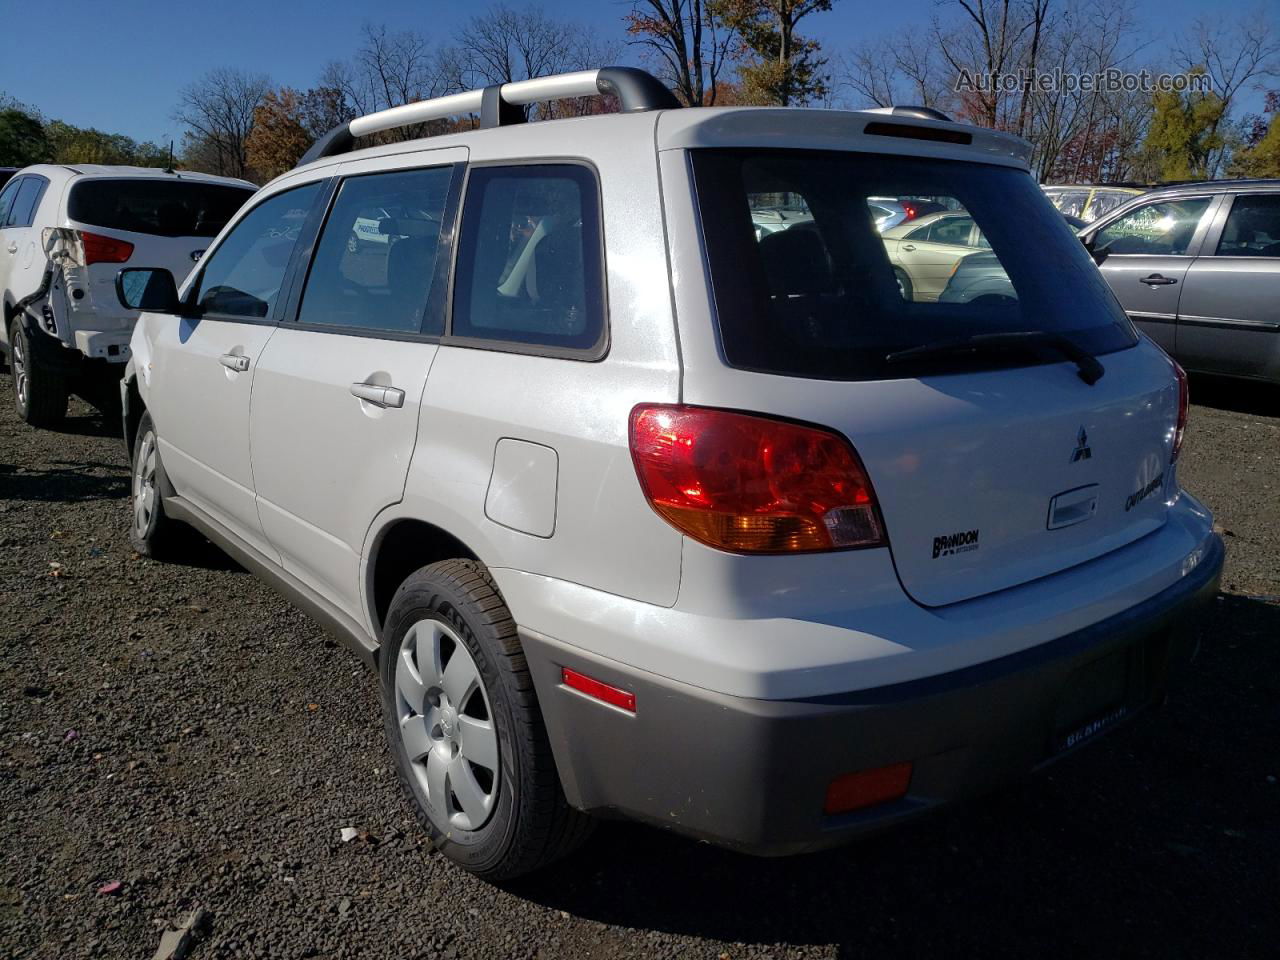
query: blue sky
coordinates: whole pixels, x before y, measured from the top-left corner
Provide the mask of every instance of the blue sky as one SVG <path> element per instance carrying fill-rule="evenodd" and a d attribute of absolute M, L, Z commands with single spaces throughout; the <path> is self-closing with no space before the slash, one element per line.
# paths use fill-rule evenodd
<path fill-rule="evenodd" d="M 0 63 L 0 91 L 37 107 L 48 117 L 159 142 L 180 139 L 181 128 L 170 119 L 180 88 L 210 68 L 229 66 L 268 73 L 275 83 L 304 88 L 313 84 L 326 61 L 348 57 L 358 45 L 362 22 L 383 22 L 394 28 L 411 28 L 444 42 L 468 18 L 489 6 L 484 0 L 353 0 L 305 3 L 291 0 L 217 0 L 189 5 L 157 0 L 66 0 L 48 9 L 15 0 L 0 0 L 0 23 L 10 39 L 27 34 L 31 42 L 7 42 Z M 901 31 L 924 30 L 936 8 L 934 0 L 839 0 L 832 12 L 813 16 L 805 25 L 830 51 L 842 51 L 864 37 L 891 37 Z M 631 7 L 629 0 L 545 0 L 540 5 L 548 14 L 592 25 L 602 33 L 622 36 L 621 18 Z M 1173 29 L 1206 11 L 1202 0 L 1137 0 L 1144 32 Z M 1212 6 L 1215 18 L 1257 8 L 1255 0 L 1225 0 Z M 1262 96 L 1250 94 L 1244 108 L 1257 109 Z M 1167 38 L 1154 34 L 1153 55 Z M 48 68 L 55 52 L 63 69 Z M 17 26 L 25 20 L 31 23 L 30 33 Z M 508 0 L 511 6 L 524 6 L 523 0 Z"/>

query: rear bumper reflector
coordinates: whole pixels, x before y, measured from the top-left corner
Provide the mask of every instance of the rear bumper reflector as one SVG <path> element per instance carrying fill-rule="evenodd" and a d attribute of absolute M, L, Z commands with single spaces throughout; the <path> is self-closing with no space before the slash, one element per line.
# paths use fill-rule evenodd
<path fill-rule="evenodd" d="M 562 670 L 562 683 L 566 686 L 597 700 L 631 713 L 636 713 L 636 699 L 634 694 L 617 687 L 610 685 L 564 666 Z"/>

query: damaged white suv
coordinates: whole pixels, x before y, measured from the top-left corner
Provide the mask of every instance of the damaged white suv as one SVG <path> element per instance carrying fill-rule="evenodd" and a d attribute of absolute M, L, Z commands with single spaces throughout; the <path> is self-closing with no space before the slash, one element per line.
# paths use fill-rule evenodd
<path fill-rule="evenodd" d="M 118 402 L 118 381 L 129 355 L 128 344 L 137 313 L 121 307 L 114 290 L 114 280 L 122 264 L 135 263 L 164 267 L 180 278 L 188 272 L 210 241 L 257 188 L 244 181 L 192 173 L 135 167 L 45 164 L 21 169 L 0 192 L 0 295 L 3 305 L 0 348 L 13 368 L 14 397 L 19 417 L 34 426 L 53 427 L 65 416 L 68 393 L 77 392 L 96 405 L 112 411 Z"/>
<path fill-rule="evenodd" d="M 1186 377 L 1161 350 L 1137 334 L 1084 249 L 1028 173 L 1026 142 L 910 108 L 874 113 L 752 108 L 679 109 L 667 89 L 640 71 L 608 68 L 490 88 L 359 118 L 331 133 L 239 214 L 180 288 L 165 270 L 123 270 L 120 296 L 142 311 L 124 384 L 126 437 L 133 452 L 133 544 L 146 555 L 178 549 L 184 524 L 198 529 L 333 630 L 379 670 L 386 729 L 402 783 L 439 850 L 476 873 L 497 878 L 534 869 L 579 843 L 592 816 L 627 817 L 749 852 L 781 855 L 827 846 L 994 785 L 1062 755 L 1163 697 L 1169 665 L 1187 653 L 1189 614 L 1215 592 L 1223 554 L 1206 509 L 1180 489 L 1175 472 L 1187 414 Z M 968 214 L 1008 278 L 1006 293 L 957 304 L 913 293 L 898 281 L 868 200 L 917 197 Z M 523 104 L 601 92 L 617 97 L 621 113 L 523 124 Z M 478 111 L 480 130 L 351 150 L 353 137 Z M 968 247 L 946 246 L 920 269 L 945 274 Z M 796 211 L 777 230 L 758 230 L 758 210 Z M 356 243 L 372 209 L 386 243 Z"/>

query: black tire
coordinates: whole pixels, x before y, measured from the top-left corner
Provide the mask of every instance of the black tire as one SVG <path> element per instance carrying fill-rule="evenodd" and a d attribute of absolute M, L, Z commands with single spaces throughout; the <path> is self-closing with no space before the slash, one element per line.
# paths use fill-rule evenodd
<path fill-rule="evenodd" d="M 386 731 L 399 777 L 420 821 L 438 850 L 468 871 L 489 880 L 504 880 L 534 871 L 571 852 L 589 837 L 594 821 L 566 804 L 532 681 L 511 616 L 485 566 L 470 560 L 457 559 L 434 563 L 415 572 L 397 590 L 388 612 L 380 656 L 380 676 Z M 428 752 L 418 764 L 411 761 L 400 725 L 425 718 L 397 690 L 397 669 L 404 653 L 423 675 L 423 688 L 435 690 L 436 717 L 446 710 L 442 686 L 432 688 L 404 640 L 413 629 L 415 639 L 432 624 L 440 624 L 450 634 L 440 644 L 449 648 L 442 663 L 451 664 L 461 641 L 483 686 L 458 704 L 451 723 L 479 702 L 496 732 L 499 769 L 491 777 L 492 807 L 478 829 L 464 829 L 429 799 L 426 785 Z M 460 748 L 437 738 L 430 749 L 458 754 Z M 462 804 L 447 787 L 445 805 Z M 432 710 L 431 693 L 421 709 Z M 444 720 L 433 729 L 442 732 Z M 486 772 L 471 766 L 476 775 Z"/>
<path fill-rule="evenodd" d="M 161 561 L 177 558 L 190 546 L 194 532 L 184 524 L 169 517 L 164 510 L 163 490 L 167 485 L 156 444 L 156 431 L 149 412 L 144 412 L 138 425 L 131 461 L 130 512 L 130 542 L 134 550 L 142 556 Z M 151 491 L 151 504 L 143 516 L 143 507 L 139 503 L 141 488 L 149 484 Z"/>
<path fill-rule="evenodd" d="M 914 294 L 913 285 L 909 276 L 902 268 L 894 267 L 894 275 L 899 287 L 899 291 L 904 301 L 912 302 Z"/>
<path fill-rule="evenodd" d="M 19 418 L 33 427 L 49 429 L 59 427 L 65 418 L 69 393 L 67 381 L 63 376 L 47 368 L 34 356 L 29 338 L 19 318 L 14 318 L 10 330 L 10 364 L 13 368 L 13 379 L 15 406 Z"/>

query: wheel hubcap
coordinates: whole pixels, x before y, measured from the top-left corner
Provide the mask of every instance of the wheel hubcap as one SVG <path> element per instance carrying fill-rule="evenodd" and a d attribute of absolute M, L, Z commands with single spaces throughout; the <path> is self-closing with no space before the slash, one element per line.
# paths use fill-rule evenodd
<path fill-rule="evenodd" d="M 145 537 L 149 529 L 155 509 L 157 496 L 156 485 L 156 453 L 154 433 L 148 432 L 144 437 L 138 453 L 134 471 L 133 492 L 135 530 L 140 537 Z"/>
<path fill-rule="evenodd" d="M 438 620 L 422 620 L 410 628 L 402 643 L 396 666 L 397 714 L 399 732 L 413 772 L 439 821 L 461 830 L 478 830 L 490 817 L 501 781 L 498 742 L 486 690 L 472 655 L 451 628 Z"/>
<path fill-rule="evenodd" d="M 29 384 L 24 352 L 21 337 L 16 335 L 13 339 L 12 350 L 12 358 L 15 382 L 15 386 L 20 404 L 25 407 L 28 402 Z"/>

